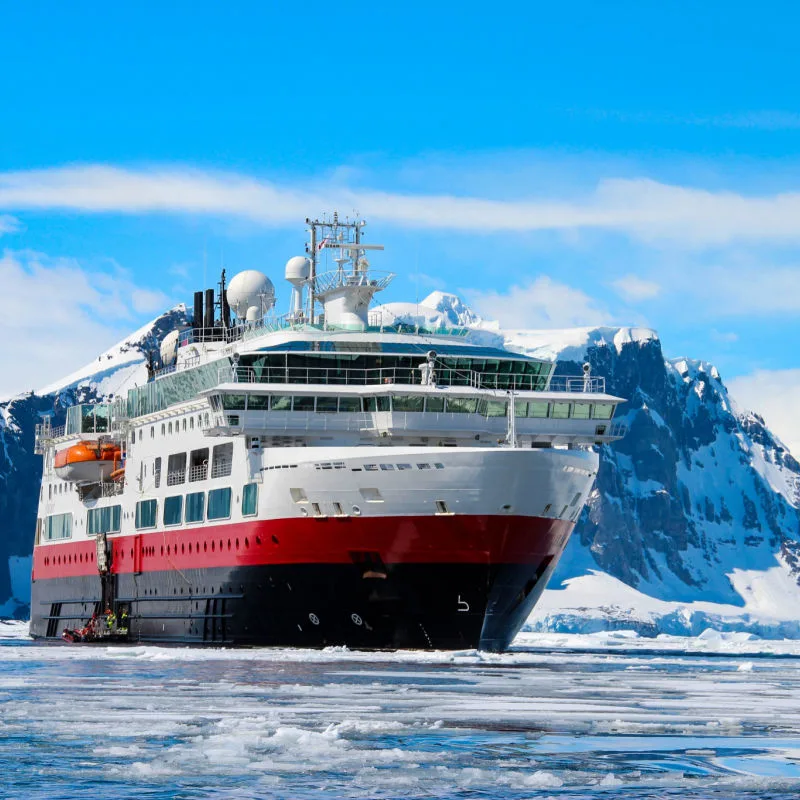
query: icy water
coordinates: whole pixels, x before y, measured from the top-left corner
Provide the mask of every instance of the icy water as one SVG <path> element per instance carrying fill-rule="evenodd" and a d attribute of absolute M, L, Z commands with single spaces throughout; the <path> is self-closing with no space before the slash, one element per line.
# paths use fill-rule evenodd
<path fill-rule="evenodd" d="M 641 640 L 615 636 L 526 636 L 506 655 L 490 655 L 473 652 L 369 654 L 344 651 L 253 650 L 235 651 L 133 646 L 103 647 L 35 644 L 26 638 L 24 626 L 0 624 L 0 796 L 7 798 L 319 798 L 541 798 L 798 798 L 800 794 L 800 643 L 753 642 L 727 638 Z"/>

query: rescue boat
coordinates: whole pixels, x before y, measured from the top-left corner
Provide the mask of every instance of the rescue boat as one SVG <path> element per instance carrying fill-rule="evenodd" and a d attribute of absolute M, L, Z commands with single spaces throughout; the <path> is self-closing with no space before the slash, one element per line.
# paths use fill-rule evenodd
<path fill-rule="evenodd" d="M 71 446 L 55 453 L 55 471 L 60 479 L 80 484 L 96 483 L 107 479 L 119 468 L 121 460 L 121 452 L 119 446 L 109 442 L 81 441 Z"/>

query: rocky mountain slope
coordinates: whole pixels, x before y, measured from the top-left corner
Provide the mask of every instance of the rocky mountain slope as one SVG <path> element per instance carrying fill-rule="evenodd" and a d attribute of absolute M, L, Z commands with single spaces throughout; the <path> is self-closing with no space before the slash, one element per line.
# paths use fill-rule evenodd
<path fill-rule="evenodd" d="M 656 332 L 639 328 L 593 328 L 558 331 L 505 331 L 479 318 L 456 296 L 435 292 L 419 304 L 389 304 L 375 309 L 386 325 L 395 320 L 422 325 L 468 325 L 475 340 L 558 360 L 557 374 L 578 374 L 584 361 L 591 363 L 593 374 L 606 376 L 608 391 L 628 399 L 618 413 L 630 427 L 626 438 L 602 449 L 598 483 L 548 591 L 531 620 L 533 628 L 567 630 L 634 626 L 646 632 L 691 632 L 698 626 L 716 625 L 800 636 L 800 625 L 787 625 L 787 620 L 800 619 L 800 517 L 795 487 L 800 485 L 800 465 L 757 415 L 738 409 L 716 369 L 703 361 L 665 358 Z M 144 353 L 186 316 L 181 308 L 168 312 L 79 372 L 39 393 L 0 404 L 0 614 L 23 616 L 27 613 L 27 583 L 40 465 L 32 453 L 34 426 L 42 414 L 53 414 L 58 425 L 67 406 L 85 398 L 117 393 L 145 378 Z"/>
<path fill-rule="evenodd" d="M 35 426 L 46 416 L 51 416 L 54 425 L 63 425 L 68 406 L 126 392 L 127 388 L 147 380 L 146 360 L 149 350 L 157 350 L 164 335 L 178 325 L 186 322 L 186 308 L 181 305 L 161 315 L 101 355 L 94 361 L 61 380 L 36 392 L 16 397 L 0 404 L 0 616 L 27 617 L 29 610 L 31 555 L 41 472 L 41 458 L 33 454 Z"/>

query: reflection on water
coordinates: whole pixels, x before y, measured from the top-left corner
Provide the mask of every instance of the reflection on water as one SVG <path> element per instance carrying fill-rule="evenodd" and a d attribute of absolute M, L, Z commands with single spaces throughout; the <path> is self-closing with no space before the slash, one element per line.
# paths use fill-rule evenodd
<path fill-rule="evenodd" d="M 556 647 L 544 636 L 501 656 L 470 652 L 377 654 L 286 650 L 210 651 L 174 648 L 41 645 L 25 640 L 19 628 L 0 629 L 0 793 L 9 798 L 160 798 L 464 797 L 677 798 L 797 798 L 800 794 L 800 655 L 751 646 L 747 653 L 698 653 L 691 640 L 660 648 L 632 642 L 621 651 L 598 639 L 593 647 Z"/>

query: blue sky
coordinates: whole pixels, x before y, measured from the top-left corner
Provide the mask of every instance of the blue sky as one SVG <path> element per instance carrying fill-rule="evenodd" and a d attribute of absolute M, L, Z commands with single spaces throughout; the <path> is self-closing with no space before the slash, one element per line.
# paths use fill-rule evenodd
<path fill-rule="evenodd" d="M 36 356 L 22 358 L 5 347 L 1 394 L 46 383 L 91 358 L 95 352 L 203 284 L 203 251 L 209 271 L 260 268 L 272 275 L 288 304 L 280 279 L 284 260 L 302 249 L 304 216 L 356 208 L 370 221 L 369 236 L 389 249 L 372 263 L 400 273 L 383 300 L 412 300 L 436 287 L 459 293 L 483 313 L 510 326 L 547 327 L 597 323 L 646 325 L 659 330 L 667 355 L 706 358 L 785 434 L 800 394 L 800 324 L 800 101 L 796 36 L 800 13 L 792 3 L 718 3 L 402 4 L 373 9 L 364 4 L 176 3 L 4 4 L 0 17 L 0 278 L 9 289 L 6 337 L 24 330 Z M 42 316 L 59 328 L 59 339 L 37 337 Z"/>

